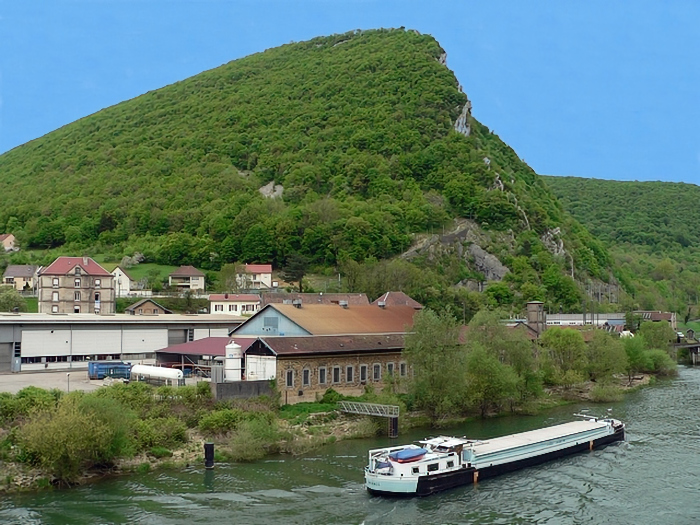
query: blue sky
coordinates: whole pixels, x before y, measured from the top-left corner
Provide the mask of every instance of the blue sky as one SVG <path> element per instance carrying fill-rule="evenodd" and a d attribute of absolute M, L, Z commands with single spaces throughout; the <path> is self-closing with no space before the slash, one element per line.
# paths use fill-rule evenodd
<path fill-rule="evenodd" d="M 212 0 L 0 0 L 0 153 L 109 106 L 253 53 L 289 42 L 356 29 L 403 26 L 433 35 L 448 53 L 448 66 L 453 70 L 473 104 L 473 115 L 494 131 L 540 174 L 567 175 L 622 180 L 657 180 L 700 183 L 700 2 L 693 0 L 644 1 L 572 0 L 395 1 L 389 0 L 242 1 Z"/>

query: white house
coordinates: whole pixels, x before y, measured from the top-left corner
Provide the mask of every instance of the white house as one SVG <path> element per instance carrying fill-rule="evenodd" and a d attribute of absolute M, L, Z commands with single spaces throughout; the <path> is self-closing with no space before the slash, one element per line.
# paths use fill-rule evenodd
<path fill-rule="evenodd" d="M 266 289 L 268 290 L 273 288 L 272 273 L 272 268 L 271 264 L 246 264 L 243 273 L 237 273 L 236 280 L 240 289 Z"/>
<path fill-rule="evenodd" d="M 114 281 L 115 289 L 118 297 L 124 297 L 129 295 L 132 289 L 136 284 L 128 273 L 118 265 L 111 273 L 114 277 Z"/>
<path fill-rule="evenodd" d="M 251 315 L 260 309 L 261 300 L 260 296 L 253 294 L 241 294 L 225 293 L 223 294 L 212 294 L 209 296 L 210 306 L 210 313 L 217 314 L 244 315 Z"/>

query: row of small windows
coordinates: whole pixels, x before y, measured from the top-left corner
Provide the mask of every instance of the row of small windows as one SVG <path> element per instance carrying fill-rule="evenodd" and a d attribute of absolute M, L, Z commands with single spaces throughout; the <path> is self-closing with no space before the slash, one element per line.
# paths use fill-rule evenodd
<path fill-rule="evenodd" d="M 341 374 L 342 370 L 342 366 L 335 366 L 330 369 L 330 382 L 333 384 L 338 384 L 342 382 Z M 318 367 L 318 385 L 324 385 L 328 383 L 328 367 Z M 382 375 L 382 365 L 377 363 L 372 365 L 371 374 L 372 381 L 381 381 Z M 345 383 L 355 383 L 355 368 L 352 364 L 345 367 Z M 311 386 L 311 370 L 307 368 L 302 369 L 301 387 L 307 387 Z M 287 389 L 295 387 L 295 371 L 292 369 L 288 369 L 285 376 Z M 370 370 L 368 365 L 362 364 L 359 368 L 359 382 L 363 383 L 368 381 L 368 374 Z M 404 378 L 407 374 L 407 365 L 404 361 L 399 364 L 399 375 Z M 386 374 L 393 376 L 395 373 L 395 363 L 386 363 Z"/>
<path fill-rule="evenodd" d="M 22 364 L 37 364 L 63 362 L 77 362 L 100 361 L 108 361 L 113 360 L 118 363 L 120 356 L 118 355 L 98 354 L 100 355 L 91 354 L 93 355 L 79 355 L 39 356 L 21 357 Z M 155 353 L 128 354 L 124 354 L 123 358 L 129 360 L 143 360 L 155 358 Z M 15 357 L 20 357 L 19 353 L 16 350 Z"/>
<path fill-rule="evenodd" d="M 257 308 L 257 305 L 251 304 L 242 304 L 241 307 L 241 312 L 244 313 L 251 312 L 255 312 Z M 214 304 L 214 312 L 224 312 L 224 304 Z M 238 312 L 238 304 L 228 304 L 228 312 Z"/>
<path fill-rule="evenodd" d="M 59 292 L 55 291 L 53 292 L 52 293 L 52 302 L 58 302 L 59 300 Z M 75 291 L 74 294 L 74 300 L 77 301 L 81 301 L 81 292 L 79 291 Z M 95 302 L 99 302 L 101 300 L 101 296 L 99 292 L 94 293 L 94 298 Z"/>
<path fill-rule="evenodd" d="M 55 288 L 59 288 L 60 286 L 60 282 L 59 278 L 53 278 L 52 281 L 52 287 Z M 81 286 L 81 279 L 79 278 L 75 278 L 74 281 L 74 287 L 76 288 L 80 288 Z M 100 288 L 101 286 L 101 279 L 94 279 L 94 288 Z"/>

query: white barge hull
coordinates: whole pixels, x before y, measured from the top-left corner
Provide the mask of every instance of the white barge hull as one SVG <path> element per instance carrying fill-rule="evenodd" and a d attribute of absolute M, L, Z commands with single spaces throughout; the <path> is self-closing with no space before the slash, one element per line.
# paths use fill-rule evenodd
<path fill-rule="evenodd" d="M 621 421 L 610 419 L 589 419 L 482 441 L 461 438 L 441 437 L 420 442 L 426 453 L 418 459 L 405 462 L 396 459 L 398 452 L 408 449 L 421 449 L 416 445 L 410 445 L 372 450 L 369 454 L 369 464 L 365 470 L 366 489 L 372 494 L 393 495 L 426 495 L 458 486 L 472 483 L 507 472 L 534 465 L 575 453 L 594 449 L 625 438 L 625 426 Z"/>

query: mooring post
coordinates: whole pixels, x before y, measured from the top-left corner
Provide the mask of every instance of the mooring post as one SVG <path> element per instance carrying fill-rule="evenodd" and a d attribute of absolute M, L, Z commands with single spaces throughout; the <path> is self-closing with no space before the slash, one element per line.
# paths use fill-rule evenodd
<path fill-rule="evenodd" d="M 214 443 L 210 442 L 204 443 L 205 465 L 205 469 L 214 469 Z"/>
<path fill-rule="evenodd" d="M 399 421 L 398 417 L 390 417 L 389 420 L 389 428 L 388 435 L 389 433 L 389 438 L 396 438 L 398 437 L 398 433 Z"/>

